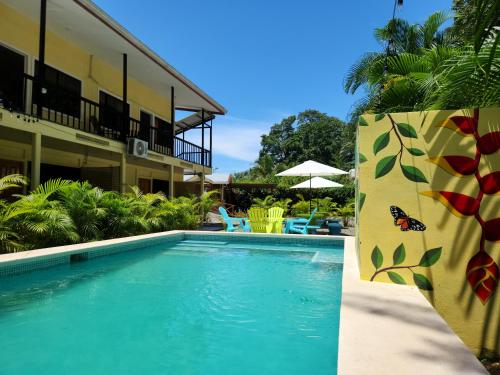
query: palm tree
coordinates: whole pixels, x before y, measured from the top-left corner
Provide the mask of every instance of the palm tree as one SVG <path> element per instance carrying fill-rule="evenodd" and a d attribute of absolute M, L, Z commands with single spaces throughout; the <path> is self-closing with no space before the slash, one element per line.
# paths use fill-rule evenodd
<path fill-rule="evenodd" d="M 22 250 L 23 246 L 19 241 L 19 234 L 15 227 L 15 221 L 17 217 L 30 211 L 29 210 L 18 208 L 8 204 L 2 199 L 0 199 L 0 253 Z M 12 188 L 18 188 L 28 183 L 26 177 L 19 174 L 15 174 L 9 175 L 0 178 L 0 196 L 6 190 Z"/>
<path fill-rule="evenodd" d="M 79 241 L 79 236 L 74 223 L 68 211 L 59 200 L 56 199 L 61 190 L 70 185 L 72 181 L 57 179 L 55 180 L 50 180 L 39 186 L 28 195 L 21 196 L 19 200 L 11 204 L 12 209 L 26 211 L 22 214 L 17 216 L 15 225 L 16 229 L 20 234 L 24 247 L 29 249 L 61 245 L 69 243 L 75 243 Z"/>
<path fill-rule="evenodd" d="M 364 54 L 350 69 L 344 80 L 344 89 L 346 93 L 355 93 L 360 87 L 364 86 L 371 92 L 377 92 L 384 83 L 385 63 L 388 56 L 396 56 L 403 53 L 422 54 L 425 50 L 434 46 L 449 46 L 454 45 L 453 37 L 441 30 L 442 25 L 450 18 L 446 12 L 435 12 L 425 21 L 423 25 L 415 24 L 410 24 L 404 20 L 396 18 L 388 22 L 386 26 L 375 30 L 375 39 L 385 46 L 388 42 L 390 46 L 387 51 L 379 52 L 369 52 Z"/>
<path fill-rule="evenodd" d="M 61 189 L 60 195 L 62 203 L 73 221 L 81 241 L 85 242 L 102 239 L 103 235 L 101 230 L 102 226 L 102 220 L 106 214 L 106 209 L 101 206 L 101 200 L 103 196 L 103 192 L 101 188 L 93 187 L 87 182 L 74 182 L 69 185 Z"/>
<path fill-rule="evenodd" d="M 199 209 L 202 221 L 202 222 L 206 222 L 208 213 L 212 208 L 220 203 L 219 199 L 213 197 L 220 193 L 216 189 L 208 192 L 204 192 L 195 202 L 195 206 Z"/>

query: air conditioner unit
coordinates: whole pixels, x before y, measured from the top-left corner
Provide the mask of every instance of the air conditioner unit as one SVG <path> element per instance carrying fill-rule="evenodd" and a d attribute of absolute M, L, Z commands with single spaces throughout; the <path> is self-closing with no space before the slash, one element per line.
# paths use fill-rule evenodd
<path fill-rule="evenodd" d="M 127 154 L 135 156 L 141 158 L 146 158 L 148 153 L 148 142 L 135 138 L 130 138 L 128 139 L 127 150 Z"/>

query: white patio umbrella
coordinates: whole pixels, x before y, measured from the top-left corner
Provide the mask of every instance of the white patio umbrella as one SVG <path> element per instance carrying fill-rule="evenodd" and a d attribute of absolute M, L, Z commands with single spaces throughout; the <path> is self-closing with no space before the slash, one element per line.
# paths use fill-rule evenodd
<path fill-rule="evenodd" d="M 305 181 L 296 185 L 292 186 L 291 189 L 313 189 L 328 188 L 332 188 L 343 187 L 343 185 L 333 181 L 331 181 L 321 177 L 313 177 L 313 178 Z M 310 204 L 310 210 L 311 212 L 312 201 L 311 199 Z"/>
<path fill-rule="evenodd" d="M 348 172 L 323 164 L 317 162 L 315 161 L 309 160 L 296 166 L 284 171 L 277 174 L 276 176 L 307 176 L 311 177 L 316 176 L 328 176 L 337 175 L 348 174 Z"/>
<path fill-rule="evenodd" d="M 309 186 L 310 192 L 312 189 L 312 176 L 327 176 L 347 174 L 349 173 L 347 172 L 315 161 L 309 160 L 296 166 L 284 171 L 277 174 L 277 176 L 309 176 Z M 310 212 L 312 208 L 312 204 L 310 202 Z"/>
<path fill-rule="evenodd" d="M 321 177 L 313 177 L 312 179 L 304 181 L 304 182 L 298 184 L 291 187 L 291 189 L 297 189 L 310 188 L 314 189 L 325 188 L 331 188 L 342 187 L 343 185 L 333 181 L 331 181 Z"/>

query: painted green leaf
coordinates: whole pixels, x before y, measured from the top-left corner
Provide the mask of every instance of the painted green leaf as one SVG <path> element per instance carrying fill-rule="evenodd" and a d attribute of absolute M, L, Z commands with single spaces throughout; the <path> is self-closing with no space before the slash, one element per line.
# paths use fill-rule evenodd
<path fill-rule="evenodd" d="M 383 158 L 377 163 L 375 171 L 375 178 L 378 178 L 383 176 L 390 172 L 393 168 L 395 164 L 396 160 L 396 155 L 391 155 L 393 156 L 388 156 Z"/>
<path fill-rule="evenodd" d="M 385 148 L 388 144 L 390 139 L 390 132 L 387 132 L 382 134 L 378 137 L 376 139 L 373 146 L 373 150 L 375 155 L 380 151 Z"/>
<path fill-rule="evenodd" d="M 416 156 L 421 156 L 425 154 L 423 151 L 417 148 L 408 148 L 408 152 L 413 155 Z"/>
<path fill-rule="evenodd" d="M 376 245 L 372 252 L 371 257 L 372 263 L 376 269 L 378 269 L 382 266 L 383 260 L 383 256 L 381 251 L 378 247 Z"/>
<path fill-rule="evenodd" d="M 417 134 L 415 130 L 410 124 L 404 123 L 398 123 L 396 124 L 399 131 L 402 136 L 410 138 L 418 138 Z"/>
<path fill-rule="evenodd" d="M 393 265 L 397 265 L 402 263 L 405 259 L 406 254 L 405 252 L 405 248 L 403 243 L 401 243 L 395 250 L 393 254 Z"/>
<path fill-rule="evenodd" d="M 403 173 L 406 178 L 414 182 L 423 182 L 427 183 L 428 182 L 424 175 L 423 174 L 418 168 L 411 166 L 405 165 L 401 165 L 401 168 Z"/>
<path fill-rule="evenodd" d="M 361 126 L 368 126 L 368 124 L 366 120 L 361 116 L 360 116 L 358 120 L 358 125 Z"/>
<path fill-rule="evenodd" d="M 383 113 L 375 115 L 375 121 L 379 121 L 383 119 L 386 116 L 384 115 L 386 114 Z"/>
<path fill-rule="evenodd" d="M 424 275 L 415 273 L 413 275 L 413 279 L 416 286 L 422 290 L 431 291 L 433 290 L 433 287 L 430 281 Z"/>
<path fill-rule="evenodd" d="M 366 196 L 366 193 L 364 193 L 360 192 L 359 195 L 359 210 L 361 210 L 364 204 Z"/>
<path fill-rule="evenodd" d="M 387 272 L 387 273 L 391 281 L 396 284 L 401 284 L 405 285 L 406 283 L 404 279 L 398 273 L 390 271 Z"/>
<path fill-rule="evenodd" d="M 361 163 L 368 161 L 367 160 L 367 159 L 365 155 L 361 153 L 359 153 L 358 159 L 360 164 Z"/>
<path fill-rule="evenodd" d="M 423 255 L 419 263 L 419 266 L 424 267 L 429 267 L 435 264 L 440 258 L 442 252 L 442 248 L 440 247 L 438 248 L 434 248 L 426 251 Z"/>

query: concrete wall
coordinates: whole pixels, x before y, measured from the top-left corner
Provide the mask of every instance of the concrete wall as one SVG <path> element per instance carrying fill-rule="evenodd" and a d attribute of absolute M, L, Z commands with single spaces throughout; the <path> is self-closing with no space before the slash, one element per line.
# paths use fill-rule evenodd
<path fill-rule="evenodd" d="M 357 244 L 361 278 L 370 281 L 417 285 L 423 293 L 467 345 L 478 354 L 483 348 L 500 354 L 500 292 L 499 283 L 500 244 L 500 108 L 491 109 L 402 113 L 361 116 L 358 129 L 357 172 Z"/>

